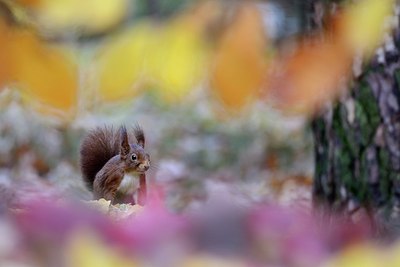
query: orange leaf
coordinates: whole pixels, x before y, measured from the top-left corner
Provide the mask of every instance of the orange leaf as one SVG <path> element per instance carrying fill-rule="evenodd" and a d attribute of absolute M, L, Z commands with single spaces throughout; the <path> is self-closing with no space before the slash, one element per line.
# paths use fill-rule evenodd
<path fill-rule="evenodd" d="M 70 112 L 76 106 L 77 98 L 77 72 L 76 67 L 66 55 L 60 50 L 48 47 L 35 36 L 28 32 L 15 32 L 12 39 L 12 45 L 10 48 L 10 55 L 13 61 L 13 80 L 17 82 L 19 88 L 28 96 L 30 100 L 34 99 L 47 106 L 62 112 Z"/>
<path fill-rule="evenodd" d="M 260 88 L 266 72 L 266 61 L 265 57 L 266 41 L 264 34 L 261 17 L 257 9 L 254 5 L 249 4 L 241 6 L 233 22 L 222 36 L 217 51 L 213 69 L 211 75 L 211 84 L 216 94 L 222 102 L 229 108 L 234 109 L 241 108 L 254 98 Z"/>
<path fill-rule="evenodd" d="M 24 6 L 30 7 L 34 7 L 38 6 L 41 2 L 41 0 L 16 0 L 16 2 Z"/>
<path fill-rule="evenodd" d="M 317 110 L 325 103 L 338 95 L 340 82 L 343 81 L 347 74 L 350 70 L 352 57 L 339 45 L 333 42 L 325 41 L 309 41 L 309 42 L 301 44 L 294 54 L 285 60 L 277 67 L 276 72 L 272 78 L 269 97 L 279 106 L 290 112 L 303 113 L 309 114 Z"/>
<path fill-rule="evenodd" d="M 10 48 L 9 40 L 8 35 L 9 37 L 9 32 L 5 22 L 0 18 L 0 42 L 1 46 L 0 51 L 0 90 L 10 81 L 11 73 L 10 67 L 11 61 L 9 54 L 9 46 Z"/>

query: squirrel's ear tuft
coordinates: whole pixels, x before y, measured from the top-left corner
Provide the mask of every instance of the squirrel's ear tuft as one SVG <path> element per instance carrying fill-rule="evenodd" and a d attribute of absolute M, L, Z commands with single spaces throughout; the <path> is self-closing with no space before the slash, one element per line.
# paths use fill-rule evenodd
<path fill-rule="evenodd" d="M 137 124 L 136 125 L 134 128 L 134 134 L 139 146 L 141 146 L 143 149 L 145 145 L 145 137 L 143 129 Z"/>
<path fill-rule="evenodd" d="M 120 131 L 120 154 L 121 158 L 126 158 L 128 155 L 130 151 L 130 145 L 129 143 L 127 131 L 125 126 L 121 126 Z"/>

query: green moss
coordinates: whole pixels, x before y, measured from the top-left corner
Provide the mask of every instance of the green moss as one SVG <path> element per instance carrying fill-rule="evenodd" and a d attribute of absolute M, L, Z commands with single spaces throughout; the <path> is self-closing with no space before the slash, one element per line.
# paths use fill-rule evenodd
<path fill-rule="evenodd" d="M 364 152 L 360 157 L 359 162 L 360 166 L 359 167 L 359 172 L 360 170 L 359 176 L 354 178 L 353 184 L 352 191 L 359 201 L 363 201 L 365 199 L 366 195 L 367 185 L 366 187 L 366 182 L 368 175 L 365 163 L 366 159 L 365 154 Z"/>
<path fill-rule="evenodd" d="M 400 85 L 400 69 L 397 69 L 394 73 L 395 79 L 398 85 L 399 83 Z"/>
<path fill-rule="evenodd" d="M 374 96 L 371 88 L 363 81 L 359 89 L 358 96 L 359 103 L 360 103 L 366 116 L 369 123 L 369 127 L 373 130 L 373 133 L 379 125 L 380 121 L 381 121 L 378 104 L 377 101 Z"/>
<path fill-rule="evenodd" d="M 347 119 L 348 115 L 346 110 L 346 112 L 342 111 L 343 115 L 342 118 L 344 131 L 343 135 L 345 136 L 347 145 L 349 150 L 351 151 L 353 158 L 357 158 L 358 157 L 360 153 L 360 149 L 358 133 L 357 128 L 355 128 L 355 125 L 351 125 L 348 121 Z M 345 109 L 344 105 L 342 109 Z"/>
<path fill-rule="evenodd" d="M 366 114 L 365 110 L 359 101 L 355 101 L 355 114 L 356 118 L 359 128 L 359 137 L 358 142 L 364 147 L 365 147 L 370 144 L 371 137 L 373 133 L 373 131 L 370 126 L 368 118 Z"/>

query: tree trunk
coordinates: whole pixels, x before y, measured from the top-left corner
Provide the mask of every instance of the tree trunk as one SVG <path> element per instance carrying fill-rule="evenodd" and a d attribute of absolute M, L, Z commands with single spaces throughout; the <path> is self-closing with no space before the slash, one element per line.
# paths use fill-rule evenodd
<path fill-rule="evenodd" d="M 324 207 L 336 212 L 351 212 L 363 207 L 370 211 L 375 211 L 380 222 L 400 222 L 399 214 L 400 206 L 400 87 L 400 33 L 397 28 L 393 35 L 393 45 L 387 45 L 386 49 L 380 49 L 380 53 L 364 66 L 362 73 L 354 79 L 348 89 L 348 95 L 343 98 L 322 115 L 311 122 L 315 139 L 315 175 L 313 191 L 314 202 L 317 207 Z M 310 19 L 309 23 L 312 27 L 319 24 Z M 311 7 L 314 8 L 317 3 L 322 1 L 311 1 Z M 395 225 L 392 223 L 383 227 Z M 316 11 L 312 9 L 310 14 Z"/>

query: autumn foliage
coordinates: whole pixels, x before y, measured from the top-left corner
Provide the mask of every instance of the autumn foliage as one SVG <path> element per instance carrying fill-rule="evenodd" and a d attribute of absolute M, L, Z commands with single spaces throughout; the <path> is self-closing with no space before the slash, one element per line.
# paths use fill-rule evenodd
<path fill-rule="evenodd" d="M 90 127 L 93 122 L 88 115 L 99 107 L 110 107 L 113 112 L 121 107 L 132 106 L 132 100 L 144 96 L 157 100 L 156 112 L 162 112 L 165 107 L 178 106 L 189 99 L 196 105 L 196 96 L 211 105 L 211 110 L 225 118 L 246 114 L 254 105 L 268 106 L 291 115 L 300 115 L 308 119 L 339 98 L 354 75 L 354 62 L 367 62 L 393 28 L 392 16 L 394 0 L 362 0 L 344 4 L 326 15 L 325 27 L 300 37 L 298 36 L 278 41 L 267 30 L 265 18 L 258 1 L 192 1 L 192 4 L 167 17 L 159 15 L 130 17 L 136 9 L 140 9 L 140 0 L 0 0 L 0 93 L 11 92 L 13 99 L 30 112 L 32 110 L 57 122 L 57 130 L 44 128 L 34 136 L 42 141 L 35 146 L 49 151 L 50 161 L 62 170 L 73 165 L 70 159 L 57 163 L 57 157 L 64 157 L 74 149 L 63 149 L 72 143 L 77 148 L 77 138 L 67 131 Z M 185 183 L 189 192 L 181 192 L 177 198 L 183 202 L 191 197 L 196 201 L 205 198 L 195 182 L 184 178 L 191 175 L 190 167 L 196 164 L 212 168 L 226 163 L 233 170 L 244 169 L 254 177 L 254 161 L 259 160 L 263 171 L 257 184 L 246 184 L 252 202 L 238 205 L 228 196 L 189 213 L 174 213 L 167 208 L 163 194 L 149 185 L 152 194 L 146 207 L 128 204 L 112 205 L 106 201 L 72 201 L 42 179 L 28 184 L 28 189 L 14 183 L 0 184 L 0 232 L 6 242 L 0 240 L 0 266 L 400 266 L 400 244 L 375 244 L 371 238 L 374 234 L 363 213 L 357 219 L 331 218 L 328 221 L 311 213 L 309 198 L 305 207 L 298 200 L 296 208 L 262 202 L 251 193 L 268 189 L 275 198 L 284 195 L 282 192 L 306 188 L 308 194 L 311 189 L 311 177 L 300 174 L 282 178 L 274 172 L 280 163 L 275 153 L 265 153 L 267 142 L 272 148 L 274 140 L 269 140 L 250 124 L 228 125 L 241 134 L 228 141 L 229 129 L 213 136 L 211 130 L 227 126 L 209 119 L 208 109 L 196 130 L 184 125 L 183 118 L 190 120 L 192 114 L 174 114 L 167 122 L 161 122 L 156 115 L 157 129 L 151 129 L 151 135 L 163 140 L 154 145 L 161 151 L 151 152 L 172 156 L 163 162 L 166 185 Z M 12 142 L 0 140 L 6 149 L 0 163 L 7 167 L 22 158 L 20 165 L 32 163 L 38 171 L 52 175 L 41 154 L 30 148 L 30 138 L 19 138 L 15 149 Z M 25 132 L 32 135 L 29 122 L 24 120 L 13 128 L 14 121 L 6 120 L 4 133 L 24 125 Z M 176 130 L 190 133 L 173 139 L 168 127 L 160 127 L 170 123 Z M 175 159 L 190 154 L 190 164 L 185 165 Z M 291 136 L 279 133 L 274 138 L 290 142 Z M 224 171 L 214 175 L 229 180 Z M 230 145 L 241 155 L 231 155 Z M 242 151 L 253 145 L 256 152 Z M 233 169 L 232 164 L 245 165 L 243 168 Z M 206 175 L 202 182 L 215 182 Z M 145 113 L 154 107 L 146 106 Z M 21 111 L 15 107 L 10 113 Z M 50 135 L 40 134 L 48 130 Z M 183 108 L 180 113 L 190 112 Z M 63 139 L 56 134 L 64 133 Z M 279 121 L 280 117 L 269 118 Z"/>
<path fill-rule="evenodd" d="M 76 50 L 67 48 L 60 42 L 52 43 L 43 38 L 41 24 L 52 25 L 46 32 L 58 36 L 100 33 L 116 26 L 126 15 L 127 1 L 107 1 L 101 7 L 96 5 L 96 15 L 88 16 L 92 1 L 85 2 L 88 8 L 78 8 L 80 1 L 62 1 L 58 4 L 51 1 L 21 1 L 10 9 L 17 21 L 10 24 L 2 19 L 0 28 L 2 41 L 0 81 L 3 87 L 8 86 L 18 89 L 27 101 L 39 110 L 71 119 L 76 111 L 78 95 L 84 94 L 88 99 L 109 102 L 131 99 L 144 91 L 151 89 L 164 100 L 170 103 L 181 101 L 195 87 L 210 88 L 213 94 L 228 111 L 238 111 L 260 98 L 286 111 L 303 114 L 312 114 L 340 94 L 341 87 L 351 75 L 352 61 L 355 55 L 369 55 L 379 45 L 386 30 L 391 30 L 386 21 L 394 1 L 388 0 L 379 1 L 367 0 L 345 7 L 331 18 L 331 27 L 313 37 L 304 38 L 295 45 L 291 52 L 282 52 L 272 44 L 264 27 L 261 15 L 256 5 L 251 2 L 229 6 L 229 16 L 222 11 L 227 8 L 218 2 L 204 1 L 162 24 L 149 20 L 143 20 L 111 35 L 100 46 L 89 61 L 83 65 L 77 61 Z M 28 16 L 27 9 L 37 15 L 33 19 Z"/>

